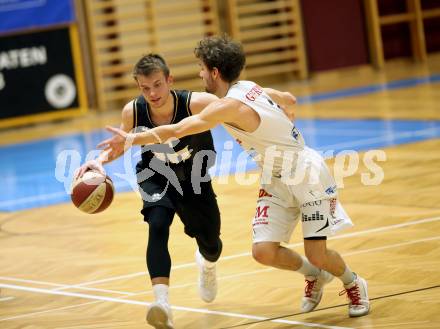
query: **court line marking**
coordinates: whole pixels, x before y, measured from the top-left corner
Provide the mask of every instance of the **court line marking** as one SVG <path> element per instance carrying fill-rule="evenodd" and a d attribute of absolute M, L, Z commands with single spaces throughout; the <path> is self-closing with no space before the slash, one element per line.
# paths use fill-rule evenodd
<path fill-rule="evenodd" d="M 395 90 L 404 89 L 426 84 L 431 85 L 440 82 L 440 74 L 432 74 L 425 76 L 411 77 L 402 79 L 389 81 L 390 82 L 372 84 L 363 86 L 340 89 L 334 91 L 318 93 L 304 96 L 297 96 L 298 105 L 315 103 L 323 101 L 332 100 L 356 96 L 362 96 L 390 90 Z"/>
<path fill-rule="evenodd" d="M 95 304 L 102 302 L 103 301 L 91 301 L 93 302 L 89 302 L 78 304 L 72 305 L 41 311 L 23 314 L 6 318 L 0 318 L 0 322 L 5 321 L 14 320 L 16 319 L 29 317 L 41 315 L 47 313 L 71 309 L 88 305 Z"/>
<path fill-rule="evenodd" d="M 373 248 L 361 250 L 343 254 L 344 257 L 358 254 L 383 250 L 416 243 L 440 239 L 437 235 L 436 237 L 415 240 L 402 243 L 396 244 Z M 92 301 L 94 302 L 85 303 L 63 307 L 59 308 L 36 312 L 21 315 L 7 318 L 0 319 L 0 321 L 3 321 L 43 314 L 51 312 L 79 307 L 91 304 L 98 303 L 102 301 Z M 254 274 L 261 274 L 262 272 L 266 272 L 276 270 L 272 268 L 258 270 L 235 274 L 227 276 L 219 277 L 219 280 L 224 280 L 232 278 L 237 277 Z M 175 289 L 188 286 L 195 285 L 195 283 L 191 283 L 187 284 L 171 286 L 170 288 Z M 151 291 L 141 291 L 143 292 L 132 294 L 133 295 L 140 295 L 144 294 L 151 293 Z"/>
<path fill-rule="evenodd" d="M 372 301 L 389 298 L 416 293 L 424 291 L 433 289 L 440 288 L 440 285 L 436 285 L 434 286 L 426 287 L 414 290 L 403 291 L 399 293 L 379 296 L 378 297 L 370 298 L 370 301 Z M 260 324 L 268 321 L 262 320 L 264 321 L 258 321 L 241 324 L 220 328 L 218 329 L 229 329 L 241 327 L 245 326 L 250 329 L 249 324 L 252 327 L 253 324 Z M 348 305 L 346 304 L 341 304 L 320 308 L 313 311 L 314 312 L 324 311 L 328 310 L 343 307 Z M 284 316 L 284 318 L 292 317 L 297 315 L 301 315 L 304 313 L 295 313 L 289 314 Z M 371 328 L 371 324 L 363 327 L 367 328 Z M 274 317 L 270 319 L 279 319 L 282 317 Z M 386 326 L 390 326 L 393 325 L 388 322 Z M 430 322 L 428 321 L 414 321 L 417 322 Z M 374 327 L 376 329 L 376 323 Z M 359 328 L 361 327 L 357 327 L 357 329 Z"/>
<path fill-rule="evenodd" d="M 107 278 L 105 279 L 86 282 L 75 285 L 63 285 L 40 281 L 19 279 L 7 277 L 0 277 L 0 279 L 19 282 L 42 284 L 55 286 L 59 287 L 53 290 L 58 291 L 72 289 L 81 289 L 94 291 L 111 292 L 117 293 L 123 295 L 134 296 L 145 293 L 151 293 L 151 290 L 140 293 L 120 292 L 110 290 L 95 288 L 85 288 L 86 285 L 108 282 L 123 279 L 146 275 L 146 272 L 137 272 L 127 275 Z M 330 237 L 329 240 L 336 240 L 360 235 L 384 231 L 397 228 L 432 222 L 440 219 L 440 216 L 419 220 L 386 226 L 366 230 L 362 231 L 344 234 L 334 237 Z M 252 255 L 249 251 L 244 253 L 222 257 L 218 260 L 228 260 Z M 195 262 L 172 266 L 173 270 L 182 268 L 186 268 L 196 266 Z M 303 242 L 288 245 L 287 247 L 293 247 L 302 246 Z M 268 271 L 272 269 L 270 267 L 269 269 L 259 270 L 249 272 L 249 274 L 254 274 L 259 272 L 257 271 Z M 187 286 L 191 286 L 191 284 L 186 284 L 179 287 Z M 171 288 L 176 288 L 180 286 L 171 286 Z M 344 256 L 348 256 L 352 254 L 344 254 Z M 241 274 L 245 276 L 245 273 Z M 238 274 L 233 276 L 239 276 Z"/>
<path fill-rule="evenodd" d="M 373 248 L 359 250 L 340 254 L 344 257 L 349 257 L 355 255 L 385 250 L 418 243 L 431 241 L 440 240 L 440 235 L 432 237 L 414 240 L 411 241 L 387 245 Z M 264 268 L 246 272 L 242 272 L 234 274 L 218 277 L 218 280 L 224 280 L 244 276 L 258 274 L 273 271 L 279 269 L 271 267 L 269 268 Z M 177 285 L 170 286 L 170 289 L 188 287 L 198 285 L 194 281 L 193 283 L 189 283 Z M 135 293 L 136 297 L 143 294 L 148 294 L 154 292 L 151 290 L 141 292 Z"/>
<path fill-rule="evenodd" d="M 409 321 L 407 322 L 399 322 L 395 323 L 379 324 L 375 323 L 374 326 L 374 328 L 380 328 L 393 327 L 395 328 L 399 326 L 406 326 L 411 325 L 413 329 L 414 328 L 422 328 L 426 326 L 422 325 L 424 324 L 428 325 L 426 327 L 429 327 L 430 321 Z M 358 326 L 357 329 L 368 328 L 372 328 L 371 325 L 361 325 L 363 326 Z"/>
<path fill-rule="evenodd" d="M 351 129 L 341 130 L 344 128 L 331 128 L 305 127 L 303 126 L 298 128 L 303 135 L 312 134 L 319 130 L 319 135 L 328 135 L 335 136 L 333 135 L 352 137 L 356 137 L 360 138 L 365 137 L 378 137 L 383 136 L 390 135 L 390 132 L 386 132 L 386 128 L 381 129 L 382 134 L 381 132 L 378 136 L 378 130 L 366 129 L 361 131 L 359 130 L 349 130 Z M 405 129 L 398 132 L 404 132 L 409 131 Z M 427 127 L 423 129 L 430 129 L 434 127 Z M 307 124 L 303 120 L 301 124 Z"/>
<path fill-rule="evenodd" d="M 7 289 L 18 290 L 37 293 L 81 298 L 88 299 L 125 304 L 145 306 L 151 305 L 151 303 L 147 302 L 125 299 L 78 293 L 68 292 L 63 292 L 46 289 L 26 287 L 15 285 L 5 284 L 1 283 L 0 287 Z M 174 310 L 189 312 L 208 314 L 239 318 L 258 320 L 268 320 L 270 318 L 237 313 L 216 311 L 200 308 L 193 308 L 174 305 L 170 307 Z M 331 326 L 318 324 L 314 323 L 295 321 L 282 320 L 282 323 L 295 324 L 310 327 L 316 327 L 334 329 L 353 329 L 348 327 Z M 278 322 L 281 320 L 269 320 L 272 322 Z M 0 321 L 5 321 L 4 319 L 0 319 Z"/>
<path fill-rule="evenodd" d="M 12 297 L 0 297 L 0 302 L 2 302 L 14 299 L 16 298 L 14 297 L 10 296 Z"/>
<path fill-rule="evenodd" d="M 346 238 L 356 236 L 372 233 L 381 232 L 404 227 L 421 224 L 428 223 L 440 220 L 440 216 L 436 216 L 419 220 L 379 227 L 351 233 L 341 234 L 334 237 L 329 237 L 328 240 L 337 240 Z M 107 282 L 130 278 L 146 275 L 145 271 L 139 272 L 123 275 L 97 280 L 86 282 L 70 286 L 75 288 L 89 285 L 94 284 L 99 284 Z M 218 262 L 237 258 L 250 256 L 252 252 L 245 252 L 243 253 L 221 257 Z M 171 266 L 173 270 L 191 267 L 195 266 L 197 264 L 194 262 Z M 301 243 L 288 244 L 287 247 L 294 247 L 299 246 L 303 244 L 303 242 L 299 242 Z"/>
<path fill-rule="evenodd" d="M 414 131 L 406 131 L 393 134 L 388 134 L 380 136 L 369 138 L 356 140 L 351 142 L 338 143 L 329 145 L 325 145 L 317 148 L 319 150 L 324 150 L 346 148 L 364 145 L 369 145 L 391 140 L 395 142 L 400 139 L 414 137 L 422 137 L 429 136 L 434 137 L 439 135 L 440 128 L 427 128 L 423 129 Z M 379 146 L 384 148 L 384 145 Z M 387 145 L 390 146 L 395 146 L 393 145 Z"/>
<path fill-rule="evenodd" d="M 84 290 L 101 292 L 113 294 L 117 294 L 124 295 L 130 294 L 132 293 L 114 290 L 102 289 L 98 288 L 86 287 L 78 287 L 73 285 L 69 285 L 49 282 L 45 281 L 33 280 L 31 280 L 16 278 L 0 276 L 0 280 L 19 282 L 26 283 L 41 285 L 52 286 L 58 287 L 52 290 L 54 290 L 77 289 Z"/>
<path fill-rule="evenodd" d="M 345 253 L 341 256 L 345 257 L 365 253 L 380 251 L 427 241 L 440 240 L 440 235 L 432 237 L 394 244 L 378 247 L 366 249 Z M 97 303 L 104 301 L 114 301 L 121 302 L 118 300 L 124 300 L 119 298 L 117 299 L 111 298 L 104 299 L 105 297 L 100 296 L 99 300 L 95 300 L 92 302 L 84 303 L 58 308 L 43 311 L 35 312 L 7 318 L 0 319 L 0 322 L 20 318 L 43 314 L 56 311 L 74 308 Z M 262 274 L 260 273 L 276 270 L 275 268 L 266 268 L 264 269 L 239 273 L 217 278 L 220 280 L 224 280 L 232 278 L 255 274 Z M 62 293 L 51 290 L 43 289 L 46 291 L 55 293 L 52 294 L 67 296 L 70 294 L 76 294 L 66 292 Z M 196 283 L 171 286 L 170 288 L 175 289 L 195 285 Z M 257 320 L 269 320 L 269 318 L 255 316 L 245 317 L 247 318 Z M 127 297 L 143 295 L 152 292 L 150 291 L 144 291 L 140 293 L 135 293 L 130 296 L 127 292 Z M 221 312 L 222 314 L 215 314 L 229 316 L 228 314 L 235 314 L 237 313 Z M 149 302 L 143 302 L 133 301 L 137 304 L 144 303 L 148 306 Z M 177 306 L 172 308 L 179 310 L 187 310 L 185 309 L 178 309 L 181 308 Z M 97 299 L 92 295 L 85 295 L 90 297 L 90 299 Z M 273 322 L 288 321 L 288 320 L 276 319 L 278 320 Z M 27 290 L 25 286 L 20 289 L 17 290 Z M 317 327 L 323 327 L 321 324 Z M 4 285 L 0 283 L 0 287 Z M 36 288 L 28 288 L 31 289 L 38 289 Z M 206 313 L 201 311 L 199 313 Z M 127 302 L 129 304 L 133 304 L 128 302 Z M 205 309 L 197 309 L 201 310 Z"/>

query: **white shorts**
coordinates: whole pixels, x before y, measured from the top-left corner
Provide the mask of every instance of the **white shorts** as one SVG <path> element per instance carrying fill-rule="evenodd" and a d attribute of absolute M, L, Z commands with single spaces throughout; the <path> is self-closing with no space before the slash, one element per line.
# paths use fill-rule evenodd
<path fill-rule="evenodd" d="M 346 227 L 353 226 L 351 220 L 337 200 L 336 184 L 323 158 L 315 151 L 307 149 L 311 156 L 308 161 L 314 165 L 320 165 L 319 178 L 312 181 L 305 179 L 297 184 L 287 184 L 283 178 L 272 177 L 270 183 L 261 183 L 256 212 L 252 222 L 253 230 L 253 242 L 289 242 L 292 232 L 300 219 L 304 238 L 319 237 L 327 237 Z"/>

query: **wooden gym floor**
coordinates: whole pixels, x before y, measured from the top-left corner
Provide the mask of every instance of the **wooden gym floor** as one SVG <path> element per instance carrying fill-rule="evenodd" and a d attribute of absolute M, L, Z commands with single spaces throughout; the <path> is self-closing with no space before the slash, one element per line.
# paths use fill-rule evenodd
<path fill-rule="evenodd" d="M 206 329 L 237 328 L 393 328 L 407 329 L 440 327 L 440 141 L 437 127 L 435 137 L 388 147 L 379 147 L 385 151 L 387 160 L 380 163 L 384 173 L 384 182 L 375 186 L 365 186 L 361 182 L 365 167 L 361 166 L 354 175 L 344 179 L 340 198 L 356 226 L 330 239 L 329 246 L 339 251 L 353 270 L 368 280 L 372 309 L 370 316 L 352 319 L 348 317 L 345 296 L 339 296 L 342 286 L 336 279 L 326 287 L 322 302 L 314 313 L 300 314 L 299 306 L 303 288 L 303 277 L 295 273 L 260 266 L 251 258 L 251 232 L 250 221 L 254 213 L 258 184 L 242 186 L 231 176 L 227 185 L 216 179 L 214 184 L 222 214 L 222 235 L 224 250 L 218 265 L 219 292 L 215 301 L 208 305 L 199 299 L 196 286 L 197 274 L 194 258 L 195 242 L 183 234 L 183 227 L 177 217 L 172 226 L 169 245 L 173 263 L 170 294 L 176 328 Z M 147 306 L 153 299 L 145 264 L 146 228 L 139 215 L 140 199 L 134 192 L 117 193 L 113 205 L 102 214 L 91 216 L 82 214 L 67 203 L 24 210 L 0 213 L 0 289 L 0 327 L 5 329 L 22 328 L 63 328 L 67 329 L 104 328 L 146 328 L 145 315 Z M 431 56 L 429 65 L 417 65 L 405 60 L 389 63 L 385 72 L 378 73 L 367 67 L 320 74 L 307 82 L 295 82 L 275 87 L 291 90 L 305 101 L 298 108 L 298 118 L 347 119 L 440 120 L 440 85 L 438 81 L 346 97 L 332 98 L 318 102 L 307 102 L 307 95 L 320 94 L 403 79 L 421 78 L 440 73 L 440 56 Z M 90 116 L 70 122 L 0 132 L 0 142 L 3 146 L 35 139 L 55 137 L 78 131 L 86 132 L 108 123 L 116 124 L 120 114 L 107 114 L 102 116 Z M 289 245 L 302 254 L 301 230 L 298 226 Z"/>

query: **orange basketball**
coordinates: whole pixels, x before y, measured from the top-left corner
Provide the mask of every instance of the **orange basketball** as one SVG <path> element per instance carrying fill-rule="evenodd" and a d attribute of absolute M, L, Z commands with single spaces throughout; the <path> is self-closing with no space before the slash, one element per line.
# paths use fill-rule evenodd
<path fill-rule="evenodd" d="M 82 177 L 74 181 L 72 185 L 71 199 L 75 206 L 82 211 L 90 214 L 94 214 L 105 210 L 112 202 L 114 194 L 114 188 L 112 180 L 108 177 L 94 171 L 87 171 Z"/>

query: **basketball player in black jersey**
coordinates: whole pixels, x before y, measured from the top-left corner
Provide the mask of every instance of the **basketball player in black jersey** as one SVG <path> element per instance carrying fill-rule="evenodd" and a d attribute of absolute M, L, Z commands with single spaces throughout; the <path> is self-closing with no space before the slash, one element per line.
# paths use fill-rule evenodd
<path fill-rule="evenodd" d="M 141 161 L 136 166 L 138 183 L 143 200 L 142 214 L 149 227 L 148 242 L 146 259 L 156 301 L 148 308 L 147 322 L 156 328 L 173 328 L 171 310 L 168 300 L 168 295 L 171 261 L 168 249 L 169 228 L 176 212 L 185 226 L 185 233 L 196 240 L 198 247 L 196 254 L 196 262 L 199 268 L 199 292 L 202 299 L 207 302 L 214 300 L 217 292 L 217 284 L 215 270 L 215 263 L 220 256 L 222 248 L 220 237 L 220 214 L 215 194 L 210 181 L 200 183 L 201 190 L 196 194 L 192 187 L 191 172 L 195 160 L 194 156 L 199 150 L 215 151 L 210 131 L 199 134 L 185 137 L 171 147 L 167 144 L 161 145 L 163 149 L 142 147 Z M 161 125 L 176 123 L 187 117 L 198 113 L 218 97 L 208 93 L 171 89 L 173 79 L 163 58 L 156 54 L 149 54 L 141 58 L 134 67 L 133 76 L 142 94 L 123 107 L 121 129 L 129 133 L 133 129 L 140 131 Z M 102 165 L 111 161 L 122 155 L 123 151 L 110 157 L 105 151 L 95 160 L 87 162 L 79 168 L 75 177 L 80 177 L 88 170 L 96 170 L 105 173 Z M 206 178 L 209 163 L 203 161 L 195 166 L 201 168 L 200 173 L 192 173 Z M 154 165 L 171 170 L 168 176 L 156 172 L 151 176 Z"/>

